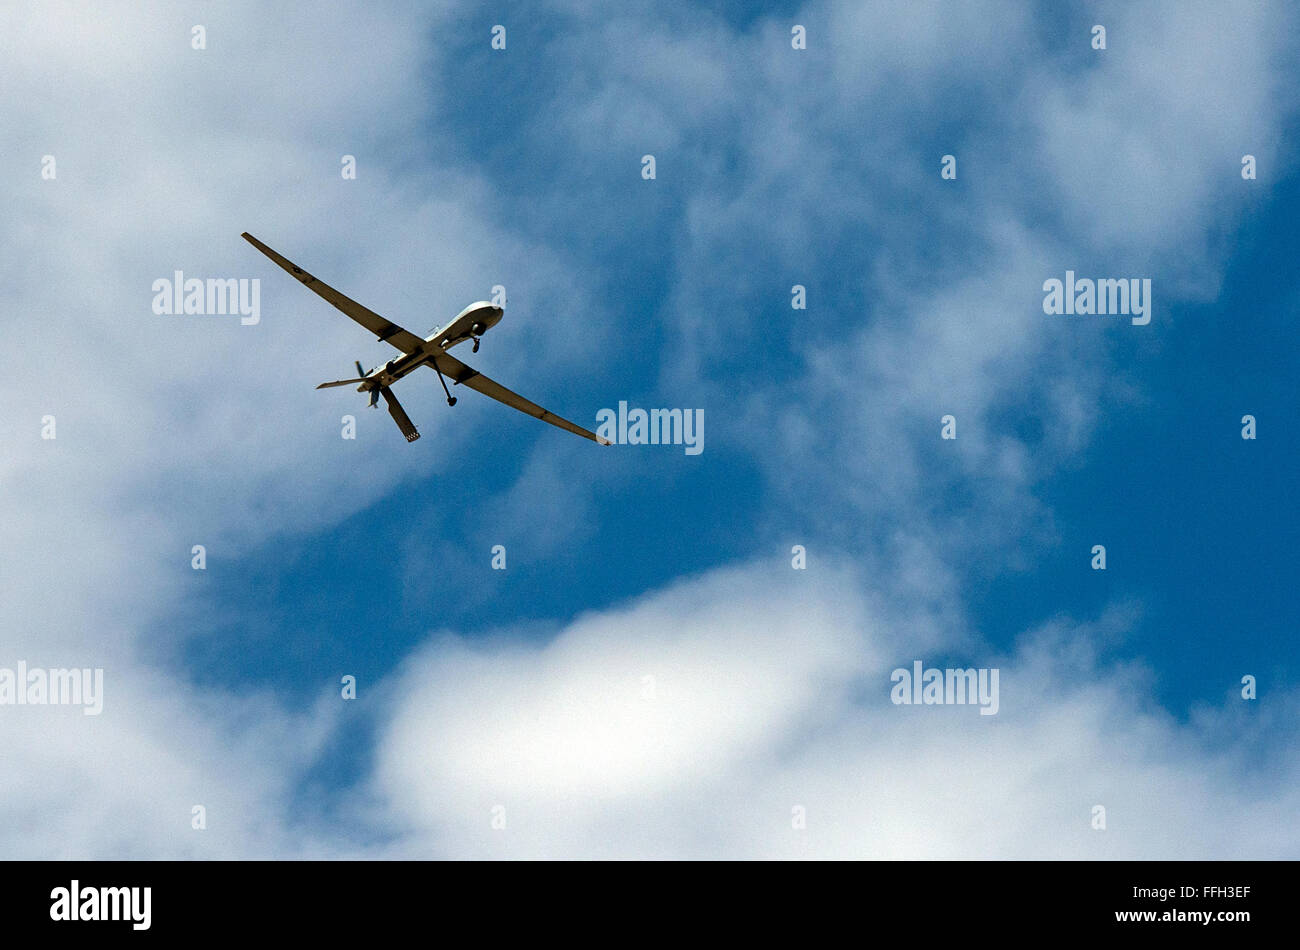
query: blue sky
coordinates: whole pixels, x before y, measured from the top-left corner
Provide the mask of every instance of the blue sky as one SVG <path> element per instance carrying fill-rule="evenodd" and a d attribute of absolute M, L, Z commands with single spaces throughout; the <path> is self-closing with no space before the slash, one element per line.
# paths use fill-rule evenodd
<path fill-rule="evenodd" d="M 35 774 L 64 770 L 105 788 L 92 811 L 137 831 L 132 846 L 74 822 L 23 847 L 98 857 L 335 854 L 478 856 L 1293 857 L 1296 683 L 1294 346 L 1297 179 L 1288 166 L 1296 125 L 1294 15 L 1284 4 L 1245 4 L 1225 19 L 1193 4 L 1090 5 L 1087 11 L 1009 2 L 984 4 L 630 5 L 613 14 L 557 2 L 531 10 L 359 7 L 286 44 L 294 9 L 144 7 L 121 25 L 62 7 L 13 17 L 15 146 L 4 155 L 16 213 L 5 231 L 10 313 L 38 314 L 66 353 L 43 390 L 25 376 L 11 383 L 13 549 L 36 552 L 8 571 L 13 660 L 104 666 L 117 697 L 94 726 L 11 720 L 4 739 Z M 386 349 L 238 240 L 245 229 L 363 304 L 420 334 L 504 284 L 506 317 L 464 361 L 581 425 L 619 404 L 704 409 L 706 446 L 594 446 L 470 393 L 448 409 L 434 375 L 408 377 L 396 390 L 425 437 L 411 445 L 352 389 L 312 390 Z M 1001 668 L 1004 695 L 993 721 L 889 704 L 889 670 L 912 663 Z M 262 322 L 150 314 L 150 281 L 173 272 L 262 279 Z M 1152 279 L 1153 321 L 1043 314 L 1042 281 L 1065 274 Z M 59 439 L 33 443 L 34 420 L 57 409 Z M 187 816 L 200 800 L 220 819 L 196 837 Z M 13 808 L 59 811 L 20 784 Z M 124 773 L 158 776 L 143 806 Z M 808 835 L 790 837 L 790 809 L 808 804 Z M 57 182 L 29 172 L 48 151 L 60 161 Z M 1104 835 L 1088 824 L 1096 802 L 1115 817 Z M 497 804 L 516 817 L 503 836 L 488 824 Z M 358 677 L 357 701 L 338 697 L 341 675 Z M 357 440 L 339 439 L 342 414 L 358 417 Z M 1241 179 L 1241 155 L 1257 155 L 1259 179 Z M 1089 569 L 1092 545 L 1107 546 L 1107 571 Z M 1090 48 L 1091 24 L 1107 25 L 1107 50 Z M 646 675 L 659 689 L 652 714 L 641 706 Z M 190 49 L 190 25 L 203 22 L 209 47 Z M 1259 677 L 1258 700 L 1238 695 L 1244 674 Z M 808 310 L 790 309 L 792 285 L 807 287 Z M 808 49 L 791 49 L 791 25 L 807 26 Z M 791 546 L 807 547 L 808 570 L 791 570 Z M 357 180 L 338 175 L 343 154 L 357 156 Z M 1258 418 L 1257 440 L 1239 437 L 1244 413 Z M 494 544 L 506 546 L 508 570 L 490 570 Z M 957 180 L 939 177 L 944 154 L 957 156 Z M 43 365 L 25 340 L 12 363 Z M 952 413 L 959 437 L 940 439 L 940 417 Z M 188 561 L 194 543 L 208 548 L 205 572 Z M 507 26 L 507 49 L 489 47 L 495 23 Z M 117 753 L 85 763 L 92 740 Z"/>

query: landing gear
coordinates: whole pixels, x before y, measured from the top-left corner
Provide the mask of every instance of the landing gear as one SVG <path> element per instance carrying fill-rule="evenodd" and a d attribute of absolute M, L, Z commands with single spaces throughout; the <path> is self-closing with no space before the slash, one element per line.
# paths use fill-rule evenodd
<path fill-rule="evenodd" d="M 480 343 L 480 339 L 477 337 L 470 337 L 473 341 L 472 352 L 477 353 L 479 349 Z"/>
<path fill-rule="evenodd" d="M 457 402 L 457 398 L 451 396 L 443 375 L 435 362 L 430 362 L 430 364 L 435 370 L 447 396 L 447 401 L 449 406 L 455 406 Z"/>

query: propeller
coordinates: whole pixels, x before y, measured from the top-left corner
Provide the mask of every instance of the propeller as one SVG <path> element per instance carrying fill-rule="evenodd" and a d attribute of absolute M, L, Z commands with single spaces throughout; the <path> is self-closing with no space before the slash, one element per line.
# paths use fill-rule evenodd
<path fill-rule="evenodd" d="M 378 387 L 370 389 L 369 408 L 376 408 L 380 396 L 380 391 Z M 355 362 L 358 378 L 363 378 L 367 376 L 367 372 L 363 369 L 362 364 L 358 359 Z"/>

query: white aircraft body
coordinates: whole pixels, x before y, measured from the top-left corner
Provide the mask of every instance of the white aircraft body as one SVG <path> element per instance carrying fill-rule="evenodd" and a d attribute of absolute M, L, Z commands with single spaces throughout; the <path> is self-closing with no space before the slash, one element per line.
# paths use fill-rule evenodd
<path fill-rule="evenodd" d="M 482 301 L 471 304 L 452 320 L 422 339 L 354 301 L 303 270 L 245 231 L 242 237 L 307 287 L 383 341 L 401 351 L 401 355 L 368 372 L 356 361 L 358 377 L 319 384 L 318 389 L 358 384 L 358 392 L 370 392 L 370 407 L 376 407 L 380 395 L 385 399 L 390 413 L 408 442 L 416 441 L 420 435 L 391 390 L 392 384 L 425 364 L 438 374 L 451 407 L 457 402 L 447 387 L 447 378 L 534 417 L 603 445 L 610 445 L 609 441 L 533 403 L 478 372 L 449 354 L 448 349 L 468 340 L 473 340 L 473 353 L 478 351 L 481 336 L 502 319 L 503 309 Z"/>

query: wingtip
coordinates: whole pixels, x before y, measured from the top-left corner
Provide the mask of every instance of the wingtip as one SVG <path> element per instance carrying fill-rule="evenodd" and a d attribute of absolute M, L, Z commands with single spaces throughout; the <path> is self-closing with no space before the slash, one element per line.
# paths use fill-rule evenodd
<path fill-rule="evenodd" d="M 598 444 L 607 446 L 614 444 L 609 440 L 599 436 L 597 436 L 595 440 Z"/>

